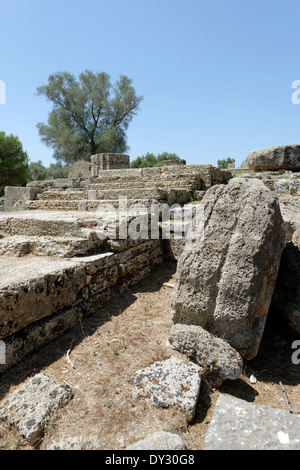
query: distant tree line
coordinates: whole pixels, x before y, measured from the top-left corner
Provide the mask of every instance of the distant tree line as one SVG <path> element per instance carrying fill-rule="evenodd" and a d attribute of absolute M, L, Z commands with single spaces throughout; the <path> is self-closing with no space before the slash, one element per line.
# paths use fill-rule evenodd
<path fill-rule="evenodd" d="M 31 181 L 55 179 L 60 178 L 64 178 L 68 176 L 69 167 L 59 162 L 50 164 L 49 167 L 44 166 L 42 161 L 30 162 L 27 152 L 23 150 L 23 146 L 18 137 L 13 135 L 6 135 L 5 132 L 0 132 L 0 197 L 4 196 L 4 190 L 5 186 L 24 186 Z"/>
<path fill-rule="evenodd" d="M 0 132 L 0 196 L 3 196 L 5 186 L 21 186 L 26 184 L 28 173 L 28 161 L 29 161 L 27 153 L 23 149 L 22 144 L 16 136 L 12 135 L 6 135 L 5 132 Z"/>
<path fill-rule="evenodd" d="M 38 162 L 32 162 L 28 165 L 27 182 L 34 181 L 51 180 L 49 179 L 68 178 L 69 166 L 65 165 L 59 162 L 55 163 L 51 163 L 49 167 L 44 166 L 41 160 L 36 161 Z"/>
<path fill-rule="evenodd" d="M 164 152 L 155 156 L 153 153 L 148 153 L 145 155 L 139 156 L 134 160 L 131 163 L 131 168 L 138 168 L 155 167 L 159 167 L 163 166 L 163 162 L 166 160 L 176 160 L 181 158 L 175 153 L 172 153 Z"/>
<path fill-rule="evenodd" d="M 229 164 L 235 164 L 235 159 L 233 158 L 228 158 L 226 159 L 218 160 L 217 164 L 220 169 L 227 169 Z"/>

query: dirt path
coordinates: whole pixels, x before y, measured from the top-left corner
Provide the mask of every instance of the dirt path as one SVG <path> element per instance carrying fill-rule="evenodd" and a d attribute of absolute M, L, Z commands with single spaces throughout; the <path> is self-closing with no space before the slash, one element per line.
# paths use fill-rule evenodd
<path fill-rule="evenodd" d="M 281 325 L 269 325 L 262 343 L 259 356 L 246 364 L 244 375 L 235 382 L 227 381 L 217 390 L 210 389 L 203 381 L 195 421 L 188 426 L 180 410 L 175 408 L 159 409 L 149 404 L 145 398 L 134 398 L 130 381 L 136 370 L 172 356 L 183 357 L 169 346 L 167 341 L 172 322 L 170 309 L 172 289 L 162 284 L 174 281 L 176 265 L 172 263 L 165 263 L 152 273 L 150 277 L 112 300 L 95 315 L 86 319 L 64 337 L 57 340 L 9 371 L 0 378 L 0 400 L 31 376 L 43 371 L 60 384 L 68 384 L 74 392 L 74 398 L 66 407 L 51 417 L 43 435 L 34 448 L 44 450 L 53 443 L 69 437 L 81 437 L 87 444 L 87 449 L 92 448 L 110 450 L 120 450 L 150 433 L 161 430 L 179 433 L 190 450 L 200 450 L 211 418 L 215 402 L 220 393 L 229 394 L 257 404 L 262 404 L 288 410 L 279 382 L 283 383 L 293 409 L 300 411 L 300 366 L 292 365 L 291 356 L 293 351 L 291 347 L 292 337 Z M 1 422 L 0 427 L 0 449 L 33 449 L 8 424 Z M 258 379 L 256 384 L 251 383 L 249 378 L 252 373 Z"/>

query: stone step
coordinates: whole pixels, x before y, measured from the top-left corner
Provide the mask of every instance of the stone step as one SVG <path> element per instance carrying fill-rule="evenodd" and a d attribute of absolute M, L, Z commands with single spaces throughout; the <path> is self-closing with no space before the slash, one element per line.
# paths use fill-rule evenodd
<path fill-rule="evenodd" d="M 102 279 L 97 288 L 97 293 L 116 283 L 118 272 L 117 260 L 112 253 L 104 253 L 93 256 L 59 260 L 54 257 L 0 258 L 1 273 L 0 278 L 0 309 L 2 317 L 0 332 L 1 339 L 18 331 L 32 323 L 68 307 L 72 307 L 88 296 L 87 289 L 90 290 L 90 298 L 93 293 L 92 290 L 93 280 Z"/>
<path fill-rule="evenodd" d="M 72 214 L 64 214 L 52 212 L 48 213 L 42 212 L 31 213 L 28 211 L 22 211 L 24 212 L 0 213 L 0 235 L 5 236 L 12 235 L 23 236 L 42 236 L 65 237 L 67 233 L 69 237 L 81 237 L 84 224 L 81 218 Z M 30 201 L 34 203 L 39 201 Z"/>
<path fill-rule="evenodd" d="M 37 200 L 60 200 L 77 201 L 85 199 L 87 199 L 88 196 L 87 191 L 83 191 L 75 190 L 77 191 L 63 190 L 47 190 L 37 195 Z"/>
<path fill-rule="evenodd" d="M 40 256 L 51 256 L 69 258 L 80 256 L 87 256 L 90 254 L 100 253 L 102 250 L 104 241 L 97 237 L 96 233 L 88 233 L 83 228 L 81 237 L 75 236 L 71 237 L 67 235 L 59 237 L 57 236 L 36 236 L 18 235 L 6 237 L 0 239 L 0 256 L 4 256 L 21 257 L 29 255 Z"/>
<path fill-rule="evenodd" d="M 161 200 L 167 198 L 167 189 L 159 188 L 141 188 L 119 189 L 100 189 L 96 187 L 95 189 L 86 191 L 71 191 L 67 190 L 65 191 L 49 190 L 37 195 L 37 200 L 58 201 L 71 201 L 94 200 L 116 200 L 122 197 L 127 197 L 127 199 L 154 199 Z"/>
<path fill-rule="evenodd" d="M 87 211 L 96 212 L 109 211 L 109 208 L 119 209 L 119 199 L 104 199 L 102 200 L 76 200 L 72 201 L 68 200 L 41 200 L 27 201 L 26 206 L 30 211 Z M 135 206 L 150 209 L 152 204 L 162 203 L 166 201 L 163 200 L 159 201 L 156 199 L 127 199 L 126 203 L 127 205 L 127 209 L 133 209 Z"/>
<path fill-rule="evenodd" d="M 167 178 L 165 177 L 154 180 L 140 179 L 137 180 L 133 178 L 125 181 L 121 179 L 104 180 L 100 180 L 92 184 L 88 184 L 88 189 L 95 190 L 99 190 L 126 189 L 141 189 L 139 188 L 148 189 L 155 188 L 168 190 L 173 188 L 190 189 L 202 189 L 202 184 L 199 178 L 187 179 L 188 178 L 181 179 Z"/>

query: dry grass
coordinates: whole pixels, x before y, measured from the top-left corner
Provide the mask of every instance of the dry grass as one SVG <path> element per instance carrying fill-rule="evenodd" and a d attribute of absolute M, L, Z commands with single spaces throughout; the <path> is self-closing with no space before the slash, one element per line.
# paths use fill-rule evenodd
<path fill-rule="evenodd" d="M 172 263 L 165 263 L 153 272 L 149 278 L 116 297 L 97 314 L 86 319 L 65 336 L 53 342 L 2 376 L 0 384 L 0 400 L 30 376 L 43 371 L 60 384 L 68 384 L 74 392 L 74 398 L 67 406 L 53 415 L 35 448 L 43 450 L 53 443 L 68 437 L 81 436 L 85 441 L 94 436 L 99 443 L 86 447 L 109 450 L 119 450 L 153 432 L 163 430 L 181 434 L 189 450 L 200 450 L 212 415 L 215 403 L 220 393 L 229 394 L 257 404 L 263 404 L 288 410 L 279 382 L 283 382 L 293 409 L 300 411 L 300 367 L 291 363 L 291 335 L 279 324 L 268 325 L 261 347 L 259 356 L 246 364 L 245 372 L 239 380 L 226 382 L 218 389 L 210 389 L 203 381 L 195 421 L 188 426 L 181 411 L 175 408 L 162 409 L 151 406 L 145 398 L 134 398 L 130 381 L 136 370 L 173 355 L 183 357 L 170 348 L 167 340 L 172 323 L 170 308 L 172 288 L 162 286 L 166 282 L 174 282 L 176 265 Z M 26 450 L 33 449 L 8 424 L 1 422 L 0 427 L 0 449 L 13 449 Z M 252 384 L 249 378 L 252 373 L 257 377 L 257 384 Z"/>

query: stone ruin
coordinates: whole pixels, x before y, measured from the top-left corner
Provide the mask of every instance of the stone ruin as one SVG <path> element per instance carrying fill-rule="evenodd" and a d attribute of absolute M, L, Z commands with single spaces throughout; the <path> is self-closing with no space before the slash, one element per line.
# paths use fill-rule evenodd
<path fill-rule="evenodd" d="M 129 155 L 121 154 L 96 154 L 91 157 L 91 176 L 98 177 L 100 172 L 103 170 L 128 169 L 130 168 L 130 159 Z"/>
<path fill-rule="evenodd" d="M 275 179 L 247 174 L 232 179 L 232 172 L 218 169 L 210 165 L 186 165 L 184 161 L 167 163 L 161 168 L 130 169 L 128 155 L 101 154 L 92 156 L 90 167 L 77 165 L 71 178 L 31 182 L 24 188 L 6 187 L 4 210 L 0 216 L 0 309 L 1 315 L 0 340 L 5 346 L 5 364 L 0 365 L 0 374 L 49 342 L 65 333 L 86 316 L 94 313 L 113 296 L 147 276 L 153 267 L 162 263 L 165 256 L 178 262 L 172 309 L 174 325 L 170 332 L 169 340 L 172 347 L 188 357 L 191 362 L 179 362 L 172 358 L 139 371 L 132 380 L 132 385 L 143 383 L 143 396 L 149 396 L 155 405 L 176 404 L 188 413 L 188 422 L 193 419 L 202 378 L 212 386 L 219 387 L 225 379 L 235 380 L 242 372 L 243 362 L 254 357 L 258 351 L 270 305 L 283 295 L 278 284 L 281 257 L 300 255 L 288 252 L 285 256 L 286 246 L 299 238 L 297 221 L 274 188 L 285 174 L 277 175 Z M 192 250 L 184 237 L 176 239 L 175 211 L 167 226 L 157 221 L 158 238 L 151 238 L 151 209 L 154 204 L 164 204 L 179 212 L 190 206 L 194 216 L 198 205 L 203 207 L 204 242 Z M 148 222 L 148 232 L 137 238 L 117 238 L 124 225 L 119 201 L 126 198 L 126 230 L 137 221 L 141 213 Z M 285 310 L 291 326 L 299 331 L 298 303 L 294 299 Z M 179 377 L 187 378 L 187 369 L 191 375 L 187 382 L 188 398 L 178 386 Z M 214 445 L 210 442 L 218 431 L 214 423 L 205 443 L 206 449 Z M 162 377 L 165 385 L 163 393 L 157 385 Z M 220 444 L 228 432 L 225 422 Z M 107 235 L 115 232 L 115 236 L 99 236 L 103 231 Z M 293 446 L 298 446 L 297 437 L 293 438 Z M 168 227 L 169 239 L 163 236 Z M 165 388 L 176 387 L 169 393 Z M 88 173 L 81 174 L 83 166 Z M 7 418 L 5 409 L 1 414 Z M 300 215 L 300 209 L 293 200 Z"/>
<path fill-rule="evenodd" d="M 150 232 L 146 237 L 135 239 L 99 238 L 99 226 L 104 227 L 108 234 L 113 225 L 118 233 L 120 222 L 119 198 L 125 198 L 130 215 L 127 220 L 127 226 L 138 217 L 136 212 L 141 205 L 147 213 L 149 232 L 151 227 L 149 210 L 153 204 L 175 205 L 179 208 L 193 200 L 200 201 L 207 190 L 216 184 L 227 183 L 232 174 L 209 165 L 175 165 L 158 168 L 128 169 L 129 159 L 128 155 L 100 154 L 91 157 L 91 176 L 31 182 L 25 188 L 5 187 L 5 211 L 0 214 L 0 263 L 2 275 L 0 279 L 0 305 L 1 317 L 0 338 L 6 345 L 6 364 L 0 365 L 0 371 L 3 371 L 52 339 L 68 330 L 85 315 L 95 312 L 104 302 L 108 302 L 114 292 L 119 292 L 146 276 L 152 268 L 162 262 L 164 254 L 172 255 L 172 243 L 168 240 L 161 241 L 161 226 L 157 227 L 159 236 L 152 240 Z M 174 243 L 174 260 L 177 248 Z"/>

